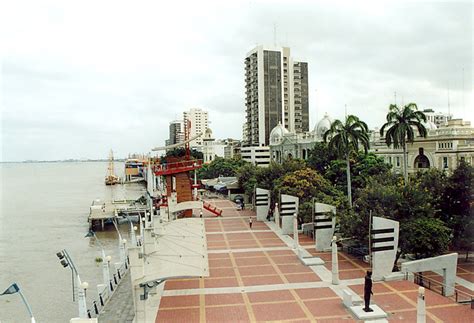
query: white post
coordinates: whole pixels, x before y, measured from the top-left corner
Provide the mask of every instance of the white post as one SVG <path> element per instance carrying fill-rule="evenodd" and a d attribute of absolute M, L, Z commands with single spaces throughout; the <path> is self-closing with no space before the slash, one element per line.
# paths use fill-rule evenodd
<path fill-rule="evenodd" d="M 425 298 L 425 291 L 424 287 L 419 287 L 418 293 L 417 310 L 417 323 L 425 323 L 426 321 L 426 317 Z"/>
<path fill-rule="evenodd" d="M 77 276 L 78 286 L 78 305 L 79 317 L 82 318 L 88 318 L 87 312 L 86 295 L 86 290 L 88 287 L 88 283 L 86 282 L 81 282 L 80 277 L 77 273 L 76 278 Z"/>
<path fill-rule="evenodd" d="M 299 248 L 299 242 L 298 229 L 298 225 L 297 214 L 295 213 L 293 217 L 293 229 L 294 243 L 294 247 L 297 251 Z"/>
<path fill-rule="evenodd" d="M 112 292 L 112 290 L 110 286 L 110 276 L 109 263 L 111 259 L 111 257 L 105 255 L 105 252 L 102 248 L 102 256 L 103 262 L 102 260 L 103 278 L 104 283 L 108 287 L 109 293 L 110 296 Z"/>
<path fill-rule="evenodd" d="M 137 245 L 137 241 L 135 231 L 137 229 L 130 220 L 130 235 L 133 248 L 134 247 L 138 246 Z"/>
<path fill-rule="evenodd" d="M 125 264 L 127 260 L 126 253 L 126 246 L 127 240 L 125 239 L 121 239 L 120 243 L 120 262 L 123 264 Z"/>
<path fill-rule="evenodd" d="M 338 269 L 338 256 L 337 249 L 336 236 L 333 236 L 332 243 L 332 284 L 337 285 L 339 284 Z"/>

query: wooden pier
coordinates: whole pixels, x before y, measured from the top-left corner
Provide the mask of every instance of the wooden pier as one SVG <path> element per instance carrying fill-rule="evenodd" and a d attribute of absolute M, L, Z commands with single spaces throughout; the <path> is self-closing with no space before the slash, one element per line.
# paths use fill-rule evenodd
<path fill-rule="evenodd" d="M 103 231 L 106 223 L 110 222 L 131 216 L 136 216 L 145 215 L 145 212 L 148 211 L 147 206 L 143 204 L 138 203 L 134 200 L 114 200 L 110 201 L 94 200 L 90 208 L 90 212 L 88 218 L 89 228 L 100 226 Z"/>

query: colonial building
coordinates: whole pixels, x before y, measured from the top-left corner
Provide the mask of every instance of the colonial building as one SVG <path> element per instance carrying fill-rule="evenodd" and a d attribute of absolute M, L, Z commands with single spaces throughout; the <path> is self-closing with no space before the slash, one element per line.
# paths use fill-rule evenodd
<path fill-rule="evenodd" d="M 469 121 L 464 121 L 460 119 L 449 119 L 443 126 L 437 127 L 434 122 L 428 120 L 425 126 L 428 131 L 427 138 L 417 137 L 413 143 L 407 145 L 408 167 L 408 173 L 415 173 L 416 171 L 433 167 L 450 172 L 456 168 L 460 161 L 464 160 L 472 165 L 474 161 L 474 129 Z M 280 124 L 273 129 L 270 135 L 270 152 L 271 160 L 280 163 L 288 158 L 308 159 L 310 151 L 316 142 L 322 142 L 324 133 L 328 130 L 332 122 L 331 118 L 327 114 L 317 124 L 312 131 L 299 134 L 289 132 Z M 392 165 L 395 172 L 402 173 L 403 161 L 403 150 L 386 146 L 384 138 L 381 138 L 377 128 L 371 132 L 371 140 L 370 151 L 384 158 L 386 162 Z"/>

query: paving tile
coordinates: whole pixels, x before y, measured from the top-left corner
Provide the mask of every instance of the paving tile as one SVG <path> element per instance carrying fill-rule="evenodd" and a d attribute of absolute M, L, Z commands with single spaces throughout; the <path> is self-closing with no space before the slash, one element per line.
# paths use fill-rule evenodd
<path fill-rule="evenodd" d="M 244 266 L 261 265 L 265 265 L 270 264 L 269 260 L 265 257 L 256 257 L 252 258 L 239 258 L 235 259 L 237 266 Z"/>
<path fill-rule="evenodd" d="M 261 257 L 265 257 L 265 256 L 264 252 L 258 251 L 253 251 L 249 252 L 234 252 L 233 254 L 234 258 L 244 258 Z"/>
<path fill-rule="evenodd" d="M 281 264 L 277 266 L 281 272 L 285 274 L 288 273 L 310 273 L 314 272 L 308 267 L 300 264 L 294 264 L 284 265 Z"/>
<path fill-rule="evenodd" d="M 273 267 L 273 266 L 269 265 L 266 265 L 262 266 L 257 266 L 239 267 L 238 269 L 241 276 L 250 276 L 269 275 L 276 275 L 278 274 Z"/>
<path fill-rule="evenodd" d="M 175 310 L 162 310 L 158 311 L 158 314 L 155 322 L 175 323 L 192 322 L 199 322 L 200 316 L 199 309 L 180 309 L 179 311 Z"/>
<path fill-rule="evenodd" d="M 209 264 L 210 268 L 217 267 L 232 267 L 232 263 L 230 259 L 231 258 L 226 258 L 228 259 L 209 259 Z"/>
<path fill-rule="evenodd" d="M 296 257 L 294 252 L 288 248 L 287 250 L 270 250 L 266 252 L 270 257 L 277 256 L 294 256 Z"/>
<path fill-rule="evenodd" d="M 206 307 L 206 322 L 215 322 L 219 323 L 224 322 L 250 322 L 250 320 L 245 306 L 241 305 L 236 306 L 214 307 Z"/>
<path fill-rule="evenodd" d="M 305 300 L 312 299 L 322 299 L 332 297 L 337 297 L 337 294 L 329 288 L 309 288 L 307 289 L 295 289 L 295 291 L 301 299 Z"/>
<path fill-rule="evenodd" d="M 445 322 L 454 323 L 461 323 L 474 322 L 474 311 L 467 305 L 458 305 L 457 306 L 447 307 L 435 308 L 431 309 L 429 307 L 427 310 L 438 318 Z"/>
<path fill-rule="evenodd" d="M 300 263 L 295 254 L 291 256 L 290 255 L 288 256 L 271 256 L 271 259 L 277 264 L 298 264 Z"/>
<path fill-rule="evenodd" d="M 306 317 L 303 311 L 300 306 L 296 303 L 284 303 L 280 304 L 251 304 L 257 321 L 281 320 L 296 319 L 303 319 Z"/>
<path fill-rule="evenodd" d="M 230 259 L 230 258 L 229 254 L 225 253 L 210 253 L 208 254 L 208 258 L 209 260 L 220 259 Z"/>
<path fill-rule="evenodd" d="M 458 276 L 472 283 L 474 283 L 474 274 L 472 273 L 458 273 Z"/>
<path fill-rule="evenodd" d="M 254 240 L 253 235 L 250 233 L 227 233 L 226 235 L 229 242 L 235 240 Z"/>
<path fill-rule="evenodd" d="M 271 275 L 267 276 L 262 276 L 246 277 L 242 277 L 242 280 L 245 286 L 267 285 L 278 284 L 283 284 L 283 282 L 279 276 L 277 275 Z"/>
<path fill-rule="evenodd" d="M 204 279 L 204 284 L 205 288 L 210 288 L 229 287 L 238 287 L 238 282 L 236 278 L 218 278 L 216 279 Z"/>
<path fill-rule="evenodd" d="M 227 277 L 228 278 L 232 278 L 236 276 L 233 268 L 211 268 L 210 271 L 210 276 L 211 278 L 215 278 L 218 277 L 223 278 Z"/>
<path fill-rule="evenodd" d="M 408 302 L 400 296 L 394 293 L 392 294 L 383 294 L 375 295 L 371 298 L 371 302 L 373 302 L 386 311 L 394 310 L 407 309 L 416 309 L 416 307 Z"/>
<path fill-rule="evenodd" d="M 339 278 L 343 280 L 350 279 L 360 278 L 364 278 L 366 273 L 365 272 L 365 271 L 360 269 L 356 269 L 354 270 L 340 271 L 339 274 Z"/>
<path fill-rule="evenodd" d="M 440 305 L 445 304 L 452 304 L 453 302 L 452 300 L 447 297 L 441 295 L 429 290 L 425 289 L 425 300 L 426 306 Z M 407 291 L 408 292 L 403 292 L 403 294 L 416 303 L 418 298 L 418 291 L 409 292 Z"/>
<path fill-rule="evenodd" d="M 342 303 L 342 299 L 335 299 L 333 300 L 324 300 L 304 301 L 304 303 L 312 314 L 316 317 L 327 316 L 344 315 L 348 315 L 348 313 L 345 309 Z"/>
<path fill-rule="evenodd" d="M 417 314 L 416 310 L 411 310 L 409 311 L 392 312 L 388 312 L 386 313 L 390 316 L 387 318 L 389 322 L 416 322 L 417 320 Z M 428 315 L 426 318 L 426 322 L 435 322 Z"/>
<path fill-rule="evenodd" d="M 255 292 L 251 292 L 247 293 L 248 296 L 251 303 L 268 302 L 283 301 L 287 301 L 294 300 L 294 298 L 289 290 L 279 290 L 277 291 L 271 291 Z"/>
<path fill-rule="evenodd" d="M 189 289 L 194 289 L 199 288 L 199 282 L 198 278 L 193 280 L 170 280 L 166 281 L 165 286 L 165 290 Z"/>
<path fill-rule="evenodd" d="M 386 284 L 398 291 L 411 290 L 418 290 L 418 288 L 419 286 L 414 283 L 410 281 L 403 280 L 401 281 L 395 281 L 385 282 L 385 284 Z"/>
<path fill-rule="evenodd" d="M 205 302 L 206 306 L 213 305 L 237 304 L 243 304 L 244 302 L 243 298 L 241 293 L 230 293 L 228 294 L 213 294 L 205 295 Z"/>
<path fill-rule="evenodd" d="M 286 274 L 284 275 L 286 279 L 287 279 L 289 283 L 295 283 L 314 282 L 321 281 L 321 279 L 314 273 L 299 273 L 297 274 Z"/>
<path fill-rule="evenodd" d="M 199 295 L 181 295 L 179 296 L 165 296 L 161 298 L 160 303 L 160 309 L 164 308 L 181 307 L 199 306 Z"/>

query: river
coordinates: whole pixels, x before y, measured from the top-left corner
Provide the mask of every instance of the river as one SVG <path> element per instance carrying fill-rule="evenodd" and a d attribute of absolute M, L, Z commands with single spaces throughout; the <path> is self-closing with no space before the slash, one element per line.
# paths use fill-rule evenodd
<path fill-rule="evenodd" d="M 88 230 L 87 218 L 90 206 L 93 200 L 98 198 L 107 200 L 127 198 L 136 199 L 144 193 L 144 186 L 140 184 L 105 186 L 104 182 L 107 166 L 107 162 L 66 162 L 62 163 L 12 163 L 0 164 L 1 193 L 0 206 L 0 294 L 14 282 L 17 282 L 28 300 L 37 322 L 67 322 L 78 314 L 77 303 L 72 302 L 71 273 L 69 268 L 62 268 L 55 253 L 66 248 L 76 265 L 82 280 L 89 283 L 87 294 L 89 309 L 92 300 L 96 298 L 96 285 L 102 281 L 102 269 L 94 260 L 101 255 L 100 249 L 93 238 L 84 238 Z M 29 322 L 28 313 L 18 294 L 0 296 L 0 322 Z M 118 236 L 112 225 L 105 232 L 96 232 L 107 254 L 112 256 L 112 263 L 119 261 Z M 123 223 L 120 227 L 123 237 L 130 241 L 128 234 L 128 225 Z M 123 176 L 123 163 L 116 163 L 115 168 L 119 176 Z"/>

